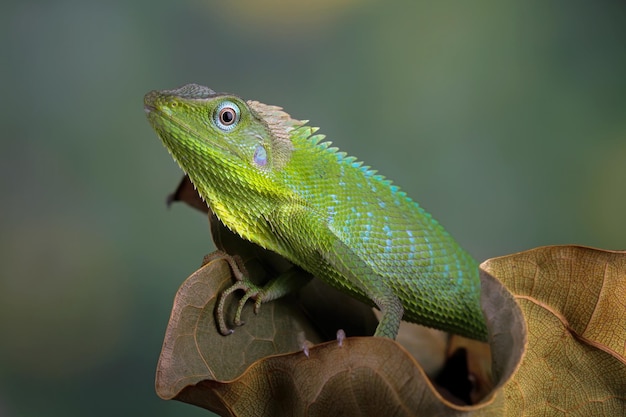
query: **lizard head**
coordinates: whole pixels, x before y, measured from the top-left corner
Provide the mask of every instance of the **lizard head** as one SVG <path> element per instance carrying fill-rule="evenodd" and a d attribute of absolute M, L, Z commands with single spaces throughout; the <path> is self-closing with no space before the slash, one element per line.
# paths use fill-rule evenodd
<path fill-rule="evenodd" d="M 280 108 L 252 101 L 246 101 L 234 95 L 217 93 L 206 87 L 195 84 L 189 84 L 173 90 L 152 91 L 144 96 L 144 107 L 149 121 L 171 154 L 202 194 L 202 185 L 215 190 L 221 185 L 227 188 L 229 180 L 238 182 L 232 187 L 249 185 L 262 192 L 264 186 L 270 186 L 272 173 L 282 168 L 289 160 L 293 148 L 289 132 L 307 123 L 292 118 Z"/>

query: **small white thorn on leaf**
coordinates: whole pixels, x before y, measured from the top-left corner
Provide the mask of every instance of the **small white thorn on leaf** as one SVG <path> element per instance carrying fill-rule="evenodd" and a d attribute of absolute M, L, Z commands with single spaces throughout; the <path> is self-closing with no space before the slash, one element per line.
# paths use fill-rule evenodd
<path fill-rule="evenodd" d="M 342 329 L 338 329 L 337 332 L 336 337 L 338 344 L 339 347 L 342 347 L 343 345 L 344 340 L 346 337 L 345 331 Z"/>
<path fill-rule="evenodd" d="M 298 344 L 308 359 L 309 356 L 309 349 L 312 345 L 312 343 L 306 339 L 305 333 L 301 331 L 298 335 L 297 340 L 298 340 Z"/>

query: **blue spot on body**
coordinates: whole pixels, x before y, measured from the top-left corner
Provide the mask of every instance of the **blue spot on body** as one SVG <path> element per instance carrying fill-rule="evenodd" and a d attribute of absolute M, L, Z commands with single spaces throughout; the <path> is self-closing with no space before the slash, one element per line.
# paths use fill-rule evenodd
<path fill-rule="evenodd" d="M 379 201 L 379 205 L 381 208 L 385 208 L 386 206 L 384 202 L 383 201 Z"/>
<path fill-rule="evenodd" d="M 328 215 L 327 219 L 328 223 L 332 223 L 334 219 L 335 211 L 335 210 L 334 206 L 329 206 L 327 210 L 328 211 Z"/>
<path fill-rule="evenodd" d="M 428 237 L 426 236 L 423 237 L 423 238 L 428 248 L 429 252 L 430 261 L 431 265 L 434 263 L 434 254 L 432 246 L 429 241 Z"/>
<path fill-rule="evenodd" d="M 365 243 L 369 241 L 370 234 L 371 230 L 371 226 L 368 224 L 366 225 L 365 226 L 365 232 L 363 238 L 363 240 Z"/>
<path fill-rule="evenodd" d="M 457 283 L 460 287 L 461 286 L 463 285 L 464 277 L 463 271 L 461 267 L 460 262 L 457 255 L 456 257 L 455 255 L 457 269 L 458 273 Z"/>
<path fill-rule="evenodd" d="M 392 241 L 391 239 L 387 239 L 386 242 L 385 251 L 386 253 L 390 253 L 392 249 Z"/>

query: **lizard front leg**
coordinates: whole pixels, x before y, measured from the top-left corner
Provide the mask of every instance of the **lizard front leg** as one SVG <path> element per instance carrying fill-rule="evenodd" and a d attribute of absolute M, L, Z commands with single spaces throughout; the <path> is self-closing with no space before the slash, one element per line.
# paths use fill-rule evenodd
<path fill-rule="evenodd" d="M 340 238 L 331 228 L 323 216 L 319 216 L 310 208 L 302 204 L 291 204 L 280 208 L 269 220 L 270 225 L 275 224 L 273 228 L 283 241 L 287 242 L 289 247 L 298 247 L 300 251 L 306 255 L 301 257 L 317 262 L 326 263 L 326 267 L 317 267 L 309 265 L 309 271 L 328 283 L 343 289 L 351 293 L 366 297 L 380 309 L 382 315 L 374 336 L 395 339 L 397 335 L 404 310 L 400 300 L 382 277 L 375 272 L 369 264 L 347 245 Z M 279 231 L 288 229 L 291 233 L 282 235 Z M 306 265 L 301 265 L 304 269 L 308 269 Z M 297 258 L 291 261 L 297 263 Z M 299 237 L 296 241 L 293 236 Z"/>
<path fill-rule="evenodd" d="M 231 255 L 224 254 L 226 259 L 233 272 L 236 282 L 221 293 L 216 308 L 216 317 L 219 330 L 223 335 L 229 335 L 235 331 L 226 325 L 226 320 L 224 311 L 227 299 L 231 294 L 241 289 L 244 293 L 238 304 L 233 323 L 237 326 L 244 324 L 241 320 L 241 315 L 246 302 L 250 299 L 255 300 L 254 309 L 254 313 L 257 314 L 262 303 L 268 302 L 277 299 L 302 287 L 311 279 L 310 275 L 305 275 L 295 266 L 280 274 L 276 277 L 272 279 L 263 286 L 259 286 L 250 280 L 241 262 L 236 261 Z"/>

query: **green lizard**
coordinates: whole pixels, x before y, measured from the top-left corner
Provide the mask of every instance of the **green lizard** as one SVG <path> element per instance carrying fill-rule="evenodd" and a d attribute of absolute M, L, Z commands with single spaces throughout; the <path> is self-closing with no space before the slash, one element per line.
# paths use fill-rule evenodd
<path fill-rule="evenodd" d="M 389 181 L 358 161 L 335 148 L 304 121 L 293 119 L 280 108 L 242 99 L 234 95 L 217 93 L 204 86 L 189 84 L 176 89 L 150 92 L 144 97 L 144 105 L 149 121 L 173 157 L 190 178 L 200 195 L 225 225 L 243 238 L 281 255 L 295 264 L 339 289 L 378 307 L 382 314 L 374 336 L 396 338 L 401 319 L 486 341 L 487 329 L 480 305 L 480 284 L 477 264 L 426 211 Z M 260 288 L 242 276 L 222 296 L 217 313 L 222 333 L 231 332 L 224 323 L 223 298 L 239 288 L 244 291 L 235 319 L 237 325 L 244 302 L 250 298 L 256 300 L 255 307 L 288 293 L 304 283 L 294 281 L 293 274 L 286 273 Z"/>

